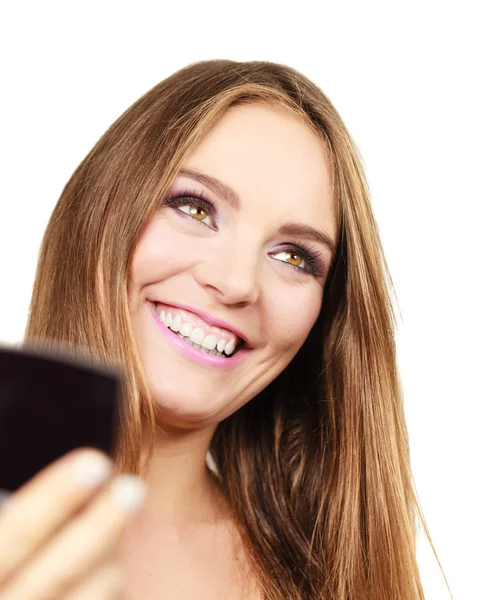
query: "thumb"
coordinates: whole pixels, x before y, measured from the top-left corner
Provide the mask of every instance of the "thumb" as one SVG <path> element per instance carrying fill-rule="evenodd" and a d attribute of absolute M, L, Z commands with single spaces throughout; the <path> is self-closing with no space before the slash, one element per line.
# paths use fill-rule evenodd
<path fill-rule="evenodd" d="M 8 499 L 11 494 L 11 493 L 5 490 L 1 489 L 0 490 L 0 508 L 1 510 L 2 506 Z"/>

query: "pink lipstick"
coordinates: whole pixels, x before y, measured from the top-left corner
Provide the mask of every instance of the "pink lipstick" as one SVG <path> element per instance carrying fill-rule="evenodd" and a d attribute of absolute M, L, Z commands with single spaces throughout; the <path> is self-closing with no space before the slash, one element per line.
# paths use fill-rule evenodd
<path fill-rule="evenodd" d="M 161 322 L 157 314 L 156 306 L 153 302 L 147 301 L 146 303 L 153 319 L 163 335 L 173 346 L 183 354 L 197 362 L 206 366 L 224 369 L 228 369 L 236 366 L 242 362 L 250 350 L 245 347 L 238 348 L 232 356 L 228 358 L 207 354 L 195 348 L 185 341 Z"/>

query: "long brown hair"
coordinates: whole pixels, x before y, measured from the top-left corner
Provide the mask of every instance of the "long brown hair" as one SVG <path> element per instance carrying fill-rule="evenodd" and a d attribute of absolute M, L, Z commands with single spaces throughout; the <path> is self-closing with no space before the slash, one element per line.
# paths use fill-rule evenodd
<path fill-rule="evenodd" d="M 164 80 L 133 104 L 100 139 L 69 180 L 51 216 L 41 246 L 25 339 L 79 346 L 110 365 L 119 360 L 125 370 L 122 420 L 114 456 L 117 472 L 143 473 L 149 465 L 150 453 L 143 467 L 140 463 L 144 427 L 153 433 L 156 419 L 131 327 L 127 295 L 131 260 L 139 235 L 167 192 L 185 156 L 231 106 L 242 103 L 264 102 L 297 115 L 323 140 L 333 176 L 338 222 L 338 244 L 325 289 L 321 313 L 302 348 L 283 372 L 266 389 L 218 425 L 209 449 L 219 485 L 229 504 L 265 599 L 412 600 L 424 598 L 416 557 L 416 532 L 419 519 L 431 541 L 414 489 L 402 392 L 396 360 L 393 288 L 371 206 L 368 188 L 357 150 L 339 114 L 321 90 L 293 68 L 273 63 L 218 60 L 194 63 Z"/>

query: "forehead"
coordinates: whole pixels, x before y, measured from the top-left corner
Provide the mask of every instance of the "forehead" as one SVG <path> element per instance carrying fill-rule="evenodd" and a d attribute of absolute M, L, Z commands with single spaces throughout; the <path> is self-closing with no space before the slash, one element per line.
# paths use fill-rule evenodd
<path fill-rule="evenodd" d="M 262 104 L 232 106 L 185 159 L 185 165 L 199 170 L 215 177 L 233 188 L 246 203 L 260 203 L 264 211 L 274 210 L 278 216 L 279 207 L 289 217 L 297 216 L 298 220 L 318 220 L 317 225 L 325 224 L 327 231 L 334 235 L 335 216 L 332 193 L 332 178 L 327 159 L 325 145 L 300 118 L 285 110 Z"/>

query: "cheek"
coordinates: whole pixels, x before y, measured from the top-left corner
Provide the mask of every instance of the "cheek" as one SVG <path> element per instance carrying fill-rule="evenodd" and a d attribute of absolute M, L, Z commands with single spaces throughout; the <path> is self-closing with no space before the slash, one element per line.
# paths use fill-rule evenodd
<path fill-rule="evenodd" d="M 296 289 L 292 289 L 287 293 L 278 294 L 272 304 L 272 310 L 269 318 L 270 340 L 275 340 L 276 350 L 284 352 L 293 356 L 303 344 L 317 319 L 321 306 L 322 290 L 316 285 L 311 286 L 301 286 Z"/>
<path fill-rule="evenodd" d="M 180 270 L 189 259 L 186 254 L 182 239 L 179 234 L 169 227 L 163 219 L 155 219 L 145 230 L 138 243 L 132 260 L 131 275 L 132 282 L 135 287 L 163 280 Z M 180 252 L 176 252 L 176 248 L 180 248 Z"/>

